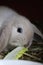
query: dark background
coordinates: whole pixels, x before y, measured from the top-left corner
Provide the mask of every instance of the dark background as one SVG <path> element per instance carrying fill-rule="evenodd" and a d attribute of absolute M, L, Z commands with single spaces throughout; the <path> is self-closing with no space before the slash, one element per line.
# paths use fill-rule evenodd
<path fill-rule="evenodd" d="M 13 9 L 22 15 L 26 17 L 34 24 L 43 32 L 43 0 L 0 0 L 0 7 L 2 5 L 7 6 Z"/>

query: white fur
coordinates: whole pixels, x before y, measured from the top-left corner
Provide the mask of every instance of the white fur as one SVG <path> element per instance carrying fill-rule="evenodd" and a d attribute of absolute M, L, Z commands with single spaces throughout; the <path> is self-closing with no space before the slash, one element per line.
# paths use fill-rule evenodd
<path fill-rule="evenodd" d="M 3 6 L 0 7 L 0 31 L 6 25 L 5 29 L 6 29 L 6 27 L 9 27 L 8 29 L 10 30 L 10 27 L 12 27 L 11 32 L 10 33 L 11 35 L 10 35 L 9 44 L 11 44 L 11 45 L 22 46 L 26 45 L 29 42 L 29 47 L 31 45 L 33 38 L 35 30 L 36 29 L 36 31 L 39 31 L 35 33 L 39 34 L 40 36 L 42 36 L 41 32 L 36 28 L 36 26 L 33 27 L 33 24 L 27 19 L 25 17 L 18 14 L 19 14 L 12 10 L 13 9 L 7 8 L 7 7 L 3 7 Z M 2 46 L 2 49 L 0 49 L 1 52 L 7 46 L 8 43 L 8 40 L 6 41 L 6 43 L 2 43 L 0 42 L 0 46 Z M 23 32 L 22 33 L 17 32 L 18 27 L 19 27 L 23 29 Z M 1 36 L 0 36 L 0 41 L 1 39 L 4 41 L 4 37 L 2 36 L 3 33 L 1 34 Z M 8 25 L 9 22 L 11 24 L 11 22 L 13 22 L 13 26 L 12 25 Z M 5 37 L 5 39 L 8 39 L 9 36 L 7 36 L 7 38 Z M 10 32 L 8 30 L 5 30 L 5 32 L 7 31 L 7 32 Z M 3 46 L 1 44 L 3 44 Z M 10 21 L 12 21 L 10 22 Z M 7 35 L 7 33 L 6 34 Z M 3 31 L 2 31 L 3 32 Z M 5 33 L 4 33 L 5 34 Z M 9 34 L 8 34 L 9 35 Z M 3 38 L 2 38 L 3 37 Z M 6 44 L 6 45 L 5 45 Z M 4 47 L 3 47 L 4 46 Z M 1 48 L 1 47 L 0 48 Z"/>

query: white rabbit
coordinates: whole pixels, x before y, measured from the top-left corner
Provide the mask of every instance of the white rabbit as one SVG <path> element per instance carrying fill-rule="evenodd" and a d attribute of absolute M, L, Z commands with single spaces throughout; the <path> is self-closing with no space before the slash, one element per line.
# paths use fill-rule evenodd
<path fill-rule="evenodd" d="M 33 40 L 34 33 L 36 33 L 42 37 L 43 37 L 41 33 L 36 27 L 36 26 L 33 25 L 28 19 L 23 16 L 20 15 L 11 9 L 7 7 L 1 6 L 0 7 L 0 52 L 4 50 L 3 49 L 7 46 L 8 43 L 14 46 L 22 46 L 27 45 L 28 42 L 28 47 L 32 44 L 32 40 Z"/>

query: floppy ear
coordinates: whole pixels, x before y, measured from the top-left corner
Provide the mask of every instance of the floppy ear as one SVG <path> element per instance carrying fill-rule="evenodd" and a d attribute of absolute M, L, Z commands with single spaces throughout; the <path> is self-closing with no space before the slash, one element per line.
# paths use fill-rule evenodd
<path fill-rule="evenodd" d="M 35 33 L 39 35 L 41 37 L 42 37 L 43 40 L 43 35 L 42 34 L 36 26 L 32 24 L 32 25 L 34 32 Z"/>
<path fill-rule="evenodd" d="M 3 27 L 0 37 L 0 52 L 4 50 L 3 49 L 7 46 L 9 39 L 11 33 L 12 27 L 12 22 L 10 21 L 11 22 L 7 22 L 9 23 L 4 26 Z"/>

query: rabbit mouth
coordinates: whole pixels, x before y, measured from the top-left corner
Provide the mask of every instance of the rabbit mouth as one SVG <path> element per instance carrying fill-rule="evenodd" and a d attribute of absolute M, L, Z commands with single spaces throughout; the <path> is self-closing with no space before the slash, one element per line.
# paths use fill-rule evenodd
<path fill-rule="evenodd" d="M 10 44 L 14 46 L 22 46 L 22 42 L 18 39 L 19 40 L 13 40 Z"/>

